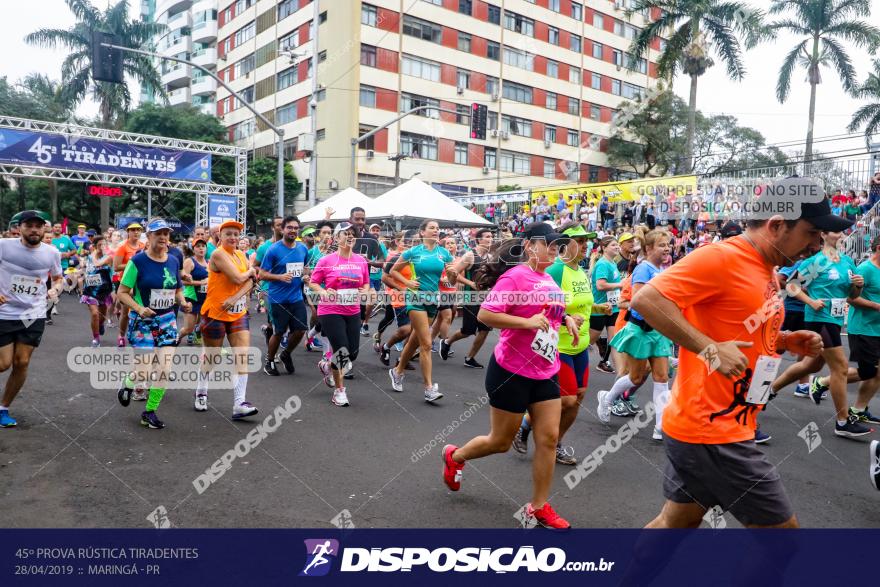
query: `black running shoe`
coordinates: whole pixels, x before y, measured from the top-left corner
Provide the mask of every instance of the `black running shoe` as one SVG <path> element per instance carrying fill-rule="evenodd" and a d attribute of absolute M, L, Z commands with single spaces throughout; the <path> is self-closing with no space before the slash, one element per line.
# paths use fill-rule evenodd
<path fill-rule="evenodd" d="M 281 376 L 277 369 L 275 361 L 267 360 L 266 359 L 263 370 L 267 375 L 274 376 Z"/>
<path fill-rule="evenodd" d="M 853 438 L 860 437 L 872 433 L 873 429 L 867 427 L 860 423 L 859 422 L 857 417 L 850 415 L 842 426 L 835 423 L 835 434 L 842 437 Z"/>
<path fill-rule="evenodd" d="M 444 361 L 449 359 L 449 352 L 451 347 L 445 339 L 441 339 L 440 344 L 439 352 L 440 356 Z"/>
<path fill-rule="evenodd" d="M 130 404 L 131 398 L 131 394 L 133 393 L 133 389 L 126 386 L 123 381 L 123 385 L 119 389 L 117 393 L 117 397 L 119 402 L 122 406 L 126 407 Z"/>
<path fill-rule="evenodd" d="M 279 361 L 283 364 L 288 374 L 292 374 L 295 373 L 295 369 L 290 353 L 286 352 L 281 352 L 278 356 Z"/>
<path fill-rule="evenodd" d="M 391 355 L 390 349 L 386 346 L 382 345 L 379 355 L 380 360 L 384 366 L 390 366 L 390 353 Z"/>
<path fill-rule="evenodd" d="M 151 429 L 161 429 L 165 427 L 165 424 L 159 419 L 154 411 L 143 411 L 141 419 L 141 423 L 142 425 Z"/>
<path fill-rule="evenodd" d="M 601 361 L 596 365 L 597 370 L 601 371 L 605 373 L 614 374 L 615 372 L 614 368 L 605 361 Z"/>
<path fill-rule="evenodd" d="M 484 367 L 483 365 L 478 362 L 473 358 L 470 357 L 465 359 L 464 364 L 466 367 L 478 369 L 483 369 Z"/>
<path fill-rule="evenodd" d="M 349 371 L 349 372 L 344 374 L 343 377 L 343 379 L 347 380 L 351 380 L 355 379 L 355 376 L 353 372 Z"/>

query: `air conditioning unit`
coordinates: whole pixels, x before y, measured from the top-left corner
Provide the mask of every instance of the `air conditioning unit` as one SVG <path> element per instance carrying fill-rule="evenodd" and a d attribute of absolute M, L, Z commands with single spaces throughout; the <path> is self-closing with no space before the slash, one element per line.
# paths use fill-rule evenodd
<path fill-rule="evenodd" d="M 497 101 L 499 100 L 499 96 L 498 92 L 493 92 L 491 96 L 492 101 Z"/>
<path fill-rule="evenodd" d="M 549 139 L 545 139 L 544 142 L 544 147 L 546 148 L 550 148 L 552 143 L 551 142 Z"/>
<path fill-rule="evenodd" d="M 463 86 L 457 86 L 457 94 L 463 94 L 465 89 Z"/>
<path fill-rule="evenodd" d="M 493 138 L 497 138 L 499 135 L 499 130 L 495 129 L 491 131 L 491 135 Z"/>
<path fill-rule="evenodd" d="M 501 138 L 504 140 L 509 140 L 510 136 L 509 132 L 507 131 L 501 131 Z"/>
<path fill-rule="evenodd" d="M 366 154 L 366 158 L 369 159 L 373 159 L 375 155 L 375 151 L 373 150 L 367 150 Z"/>
<path fill-rule="evenodd" d="M 488 174 L 490 170 L 489 167 L 483 167 L 482 169 L 482 173 L 485 175 L 487 175 Z"/>

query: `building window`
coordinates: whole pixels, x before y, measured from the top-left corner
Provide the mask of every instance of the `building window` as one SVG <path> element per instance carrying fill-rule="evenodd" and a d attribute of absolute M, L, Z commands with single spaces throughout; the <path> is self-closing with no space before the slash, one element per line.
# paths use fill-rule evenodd
<path fill-rule="evenodd" d="M 426 21 L 405 15 L 403 23 L 403 34 L 424 40 L 436 43 L 441 43 L 442 35 L 442 27 Z"/>
<path fill-rule="evenodd" d="M 484 166 L 490 169 L 497 169 L 497 153 L 496 148 L 486 147 L 484 151 Z"/>
<path fill-rule="evenodd" d="M 531 19 L 506 10 L 504 16 L 504 26 L 509 30 L 520 33 L 527 36 L 534 36 L 534 21 Z"/>
<path fill-rule="evenodd" d="M 487 113 L 487 130 L 498 130 L 498 113 L 489 111 Z"/>
<path fill-rule="evenodd" d="M 409 75 L 432 81 L 440 82 L 440 74 L 441 68 L 439 63 L 414 57 L 409 55 L 404 55 L 402 61 L 402 74 Z"/>
<path fill-rule="evenodd" d="M 549 126 L 545 126 L 544 133 L 544 140 L 552 143 L 556 143 L 556 134 L 557 130 L 555 126 L 551 126 L 547 125 Z"/>
<path fill-rule="evenodd" d="M 297 105 L 295 102 L 279 108 L 276 110 L 276 124 L 281 125 L 292 123 L 297 120 Z"/>
<path fill-rule="evenodd" d="M 437 160 L 438 156 L 437 138 L 407 132 L 403 132 L 400 137 L 401 147 L 401 152 L 413 158 L 432 160 Z"/>
<path fill-rule="evenodd" d="M 624 36 L 624 24 L 622 21 L 615 19 L 613 23 L 613 33 L 620 36 Z"/>
<path fill-rule="evenodd" d="M 558 78 L 558 63 L 552 60 L 547 59 L 547 75 L 554 78 Z"/>
<path fill-rule="evenodd" d="M 422 0 L 427 2 L 438 6 L 442 6 L 442 0 Z"/>
<path fill-rule="evenodd" d="M 581 4 L 575 2 L 571 2 L 571 8 L 570 17 L 578 21 L 581 21 L 583 17 L 583 8 Z"/>
<path fill-rule="evenodd" d="M 488 22 L 496 25 L 500 25 L 500 17 L 501 11 L 500 7 L 494 5 L 488 4 Z"/>
<path fill-rule="evenodd" d="M 579 115 L 580 111 L 580 102 L 578 98 L 569 97 L 568 102 L 568 113 L 572 115 Z"/>
<path fill-rule="evenodd" d="M 553 110 L 557 110 L 557 94 L 553 92 L 548 91 L 546 95 L 546 108 Z"/>
<path fill-rule="evenodd" d="M 401 112 L 407 111 L 419 107 L 432 107 L 414 113 L 414 115 L 427 117 L 436 119 L 439 118 L 439 111 L 433 108 L 439 108 L 440 104 L 438 100 L 421 96 L 405 93 L 401 93 Z"/>
<path fill-rule="evenodd" d="M 499 43 L 492 41 L 487 41 L 487 58 L 498 61 L 500 58 L 500 47 Z"/>
<path fill-rule="evenodd" d="M 468 165 L 468 144 L 460 142 L 456 142 L 454 149 L 454 162 L 457 164 Z"/>
<path fill-rule="evenodd" d="M 240 141 L 251 137 L 255 131 L 255 124 L 254 120 L 249 120 L 241 123 L 234 128 L 233 137 L 235 141 Z"/>
<path fill-rule="evenodd" d="M 500 167 L 502 171 L 526 175 L 530 175 L 530 157 L 526 154 L 503 151 L 502 150 L 500 158 Z"/>
<path fill-rule="evenodd" d="M 486 75 L 486 93 L 493 95 L 499 95 L 499 79 L 495 77 Z"/>
<path fill-rule="evenodd" d="M 533 96 L 532 88 L 527 86 L 522 85 L 511 82 L 505 82 L 503 88 L 503 94 L 504 98 L 524 103 L 531 104 L 533 103 L 532 95 Z"/>
<path fill-rule="evenodd" d="M 621 66 L 623 62 L 623 52 L 615 48 L 612 52 L 612 63 L 617 66 Z"/>
<path fill-rule="evenodd" d="M 254 101 L 255 92 L 255 88 L 253 85 L 244 89 L 239 92 L 241 99 L 236 98 L 236 103 L 235 108 L 239 108 L 242 107 L 243 103 L 252 104 Z"/>
<path fill-rule="evenodd" d="M 315 140 L 316 142 L 324 140 L 326 136 L 326 130 L 324 129 L 319 129 L 316 131 Z"/>
<path fill-rule="evenodd" d="M 457 72 L 457 86 L 461 88 L 468 88 L 470 84 L 470 71 L 458 69 Z"/>
<path fill-rule="evenodd" d="M 578 131 L 569 129 L 567 132 L 567 146 L 578 146 Z"/>
<path fill-rule="evenodd" d="M 560 41 L 559 29 L 555 27 L 550 26 L 548 29 L 548 43 L 558 46 Z"/>
<path fill-rule="evenodd" d="M 591 88 L 598 90 L 602 89 L 601 88 L 601 75 L 597 73 L 591 73 Z"/>
<path fill-rule="evenodd" d="M 509 132 L 511 134 L 520 136 L 531 137 L 532 133 L 532 121 L 514 116 L 504 115 L 502 117 L 502 130 Z"/>
<path fill-rule="evenodd" d="M 552 179 L 555 178 L 555 164 L 554 160 L 545 158 L 544 160 L 543 177 Z"/>
<path fill-rule="evenodd" d="M 362 6 L 361 21 L 363 25 L 371 26 L 373 27 L 377 26 L 377 7 L 364 3 Z"/>
<path fill-rule="evenodd" d="M 549 9 L 555 12 L 560 12 L 560 0 L 549 0 L 549 4 L 548 5 Z"/>
<path fill-rule="evenodd" d="M 458 42 L 457 46 L 459 51 L 470 52 L 471 50 L 471 35 L 467 33 L 459 32 L 458 35 Z"/>
<path fill-rule="evenodd" d="M 603 57 L 603 46 L 599 43 L 593 42 L 592 50 L 592 54 L 593 58 L 601 60 Z"/>
<path fill-rule="evenodd" d="M 296 12 L 299 8 L 299 0 L 283 0 L 278 6 L 278 19 L 279 21 Z"/>
<path fill-rule="evenodd" d="M 582 40 L 579 35 L 571 34 L 570 37 L 570 49 L 575 52 L 580 53 L 582 50 Z"/>
<path fill-rule="evenodd" d="M 361 85 L 360 90 L 360 101 L 359 99 L 360 106 L 374 108 L 376 107 L 376 92 L 375 88 L 368 86 Z"/>
<path fill-rule="evenodd" d="M 569 72 L 569 82 L 580 85 L 581 83 L 581 70 L 578 68 L 570 67 Z"/>
<path fill-rule="evenodd" d="M 621 95 L 621 84 L 620 80 L 618 80 L 612 79 L 611 86 L 611 88 L 612 94 L 617 95 Z"/>
<path fill-rule="evenodd" d="M 279 91 L 298 83 L 298 66 L 292 66 L 282 71 L 277 74 L 277 90 Z"/>
<path fill-rule="evenodd" d="M 375 136 L 377 135 L 373 135 L 368 138 L 363 140 L 358 143 L 358 149 L 363 150 L 375 150 Z M 363 125 L 359 126 L 358 136 L 361 136 L 375 129 L 375 127 Z"/>
<path fill-rule="evenodd" d="M 624 98 L 630 99 L 634 99 L 638 97 L 642 94 L 642 88 L 638 86 L 628 83 L 622 83 L 622 91 L 621 93 Z"/>
<path fill-rule="evenodd" d="M 361 52 L 360 63 L 365 66 L 376 67 L 377 47 L 368 45 L 361 44 Z"/>
<path fill-rule="evenodd" d="M 590 165 L 588 174 L 589 176 L 588 183 L 597 183 L 599 180 L 599 171 L 598 167 Z"/>
<path fill-rule="evenodd" d="M 601 117 L 601 110 L 600 106 L 591 103 L 590 110 L 590 117 L 592 120 L 599 121 Z"/>
<path fill-rule="evenodd" d="M 524 51 L 519 50 L 508 47 L 504 47 L 504 63 L 516 67 L 530 71 L 533 71 L 534 64 L 533 55 Z"/>
<path fill-rule="evenodd" d="M 281 38 L 279 41 L 280 50 L 292 50 L 300 44 L 298 39 L 299 35 L 299 31 L 295 29 L 292 33 Z"/>
<path fill-rule="evenodd" d="M 604 15 L 594 10 L 593 15 L 593 27 L 600 29 L 604 29 Z"/>
<path fill-rule="evenodd" d="M 252 54 L 237 62 L 234 67 L 235 71 L 234 75 L 236 79 L 238 79 L 245 76 L 255 69 L 255 55 Z"/>
<path fill-rule="evenodd" d="M 470 122 L 470 107 L 466 105 L 456 105 L 456 123 L 469 126 Z"/>
<path fill-rule="evenodd" d="M 458 7 L 458 12 L 469 16 L 472 15 L 472 0 L 459 0 Z"/>
<path fill-rule="evenodd" d="M 256 23 L 257 22 L 253 21 L 246 25 L 235 33 L 235 46 L 238 47 L 254 37 L 256 33 Z"/>

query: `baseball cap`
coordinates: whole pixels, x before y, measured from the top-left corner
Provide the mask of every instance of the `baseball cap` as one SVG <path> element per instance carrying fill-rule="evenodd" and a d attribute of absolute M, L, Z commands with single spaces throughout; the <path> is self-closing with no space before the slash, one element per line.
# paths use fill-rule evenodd
<path fill-rule="evenodd" d="M 552 226 L 544 222 L 531 223 L 523 234 L 523 238 L 528 239 L 543 239 L 548 244 L 552 243 L 558 240 L 567 238 L 561 234 L 555 232 Z"/>
<path fill-rule="evenodd" d="M 126 228 L 126 230 L 136 229 L 141 230 L 143 230 L 143 226 L 139 223 L 138 222 L 134 222 L 129 224 Z"/>
<path fill-rule="evenodd" d="M 200 243 L 206 245 L 207 245 L 207 241 L 205 238 L 201 237 L 196 239 L 192 242 L 192 246 L 195 246 Z"/>
<path fill-rule="evenodd" d="M 721 237 L 724 239 L 733 237 L 739 235 L 743 233 L 742 227 L 738 224 L 734 222 L 728 222 L 722 227 L 721 232 Z"/>
<path fill-rule="evenodd" d="M 625 232 L 618 237 L 618 243 L 622 244 L 623 243 L 627 241 L 635 238 L 635 237 L 632 233 L 626 232 Z"/>
<path fill-rule="evenodd" d="M 50 221 L 48 214 L 38 210 L 24 210 L 13 216 L 10 222 L 10 226 L 19 225 L 27 221 L 35 219 L 40 220 L 46 223 Z"/>
<path fill-rule="evenodd" d="M 78 223 L 77 228 L 84 228 L 84 229 L 88 227 L 84 224 L 79 224 Z"/>
<path fill-rule="evenodd" d="M 239 230 L 239 231 L 243 230 L 244 226 L 243 224 L 237 221 L 233 220 L 226 220 L 219 226 L 218 230 L 222 231 L 226 228 L 235 228 Z"/>
<path fill-rule="evenodd" d="M 147 233 L 152 233 L 157 232 L 163 230 L 167 230 L 172 233 L 172 227 L 162 218 L 156 218 L 149 222 L 147 226 Z"/>
<path fill-rule="evenodd" d="M 375 222 L 368 227 L 368 230 L 370 230 L 374 227 L 380 228 L 381 230 L 381 226 Z"/>
<path fill-rule="evenodd" d="M 89 229 L 86 233 L 86 235 L 91 237 L 97 235 L 97 232 L 93 229 Z"/>
<path fill-rule="evenodd" d="M 562 233 L 564 236 L 573 238 L 580 237 L 584 237 L 592 239 L 597 237 L 597 232 L 588 232 L 582 225 L 578 225 L 567 229 Z"/>
<path fill-rule="evenodd" d="M 336 236 L 340 233 L 349 230 L 353 229 L 353 224 L 346 222 L 340 222 L 334 229 L 333 235 Z"/>
<path fill-rule="evenodd" d="M 311 226 L 301 229 L 300 236 L 307 236 L 312 235 L 316 231 L 315 227 Z"/>
<path fill-rule="evenodd" d="M 835 215 L 831 211 L 830 205 L 827 199 L 823 199 L 817 203 L 801 202 L 801 214 L 799 218 L 805 220 L 820 230 L 827 232 L 841 232 L 851 227 L 855 223 L 845 218 Z"/>

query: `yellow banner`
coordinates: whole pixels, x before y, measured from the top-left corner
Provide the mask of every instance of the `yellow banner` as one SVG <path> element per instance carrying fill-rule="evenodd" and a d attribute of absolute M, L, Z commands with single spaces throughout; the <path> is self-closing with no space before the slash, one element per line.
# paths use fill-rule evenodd
<path fill-rule="evenodd" d="M 585 184 L 576 184 L 541 190 L 533 190 L 531 194 L 531 202 L 534 206 L 542 196 L 546 196 L 549 205 L 554 206 L 562 196 L 567 199 L 572 195 L 576 200 L 586 193 L 589 201 L 600 200 L 604 194 L 610 202 L 638 200 L 645 195 L 653 196 L 658 194 L 664 197 L 673 192 L 678 197 L 695 194 L 697 187 L 697 178 L 693 175 L 686 175 L 612 182 Z"/>

